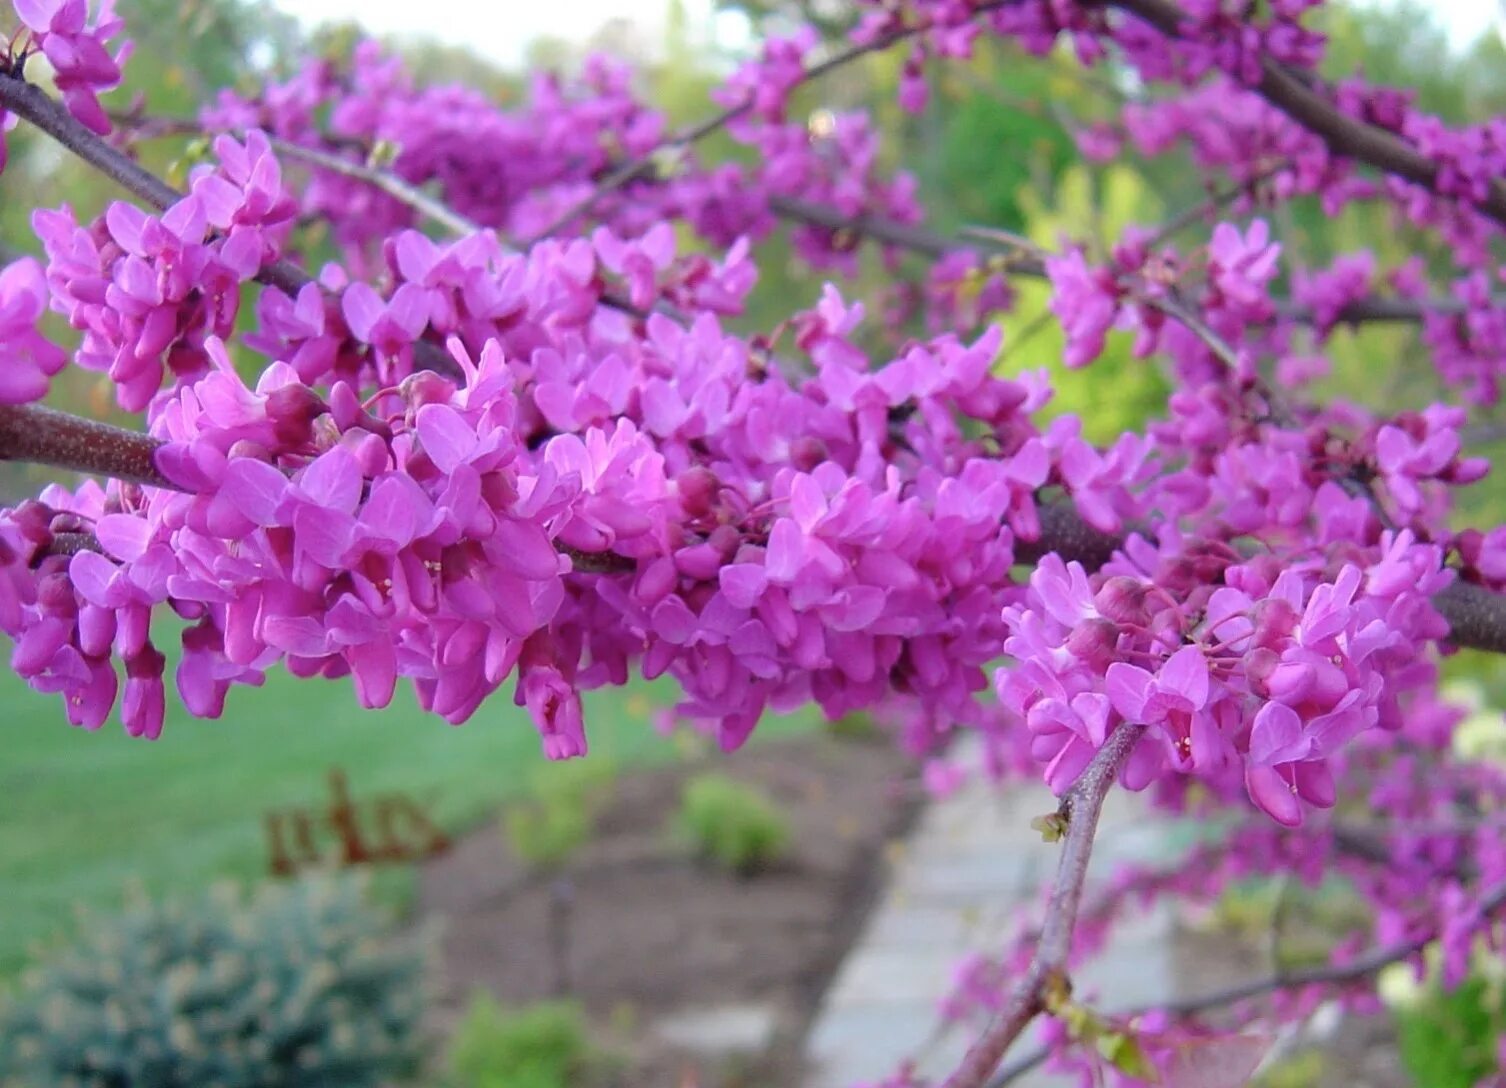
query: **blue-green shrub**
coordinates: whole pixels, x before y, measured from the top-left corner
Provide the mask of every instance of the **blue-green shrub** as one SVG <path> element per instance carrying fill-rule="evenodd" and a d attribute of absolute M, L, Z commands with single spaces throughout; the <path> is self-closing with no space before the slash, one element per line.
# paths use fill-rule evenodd
<path fill-rule="evenodd" d="M 85 920 L 79 943 L 26 973 L 20 992 L 0 1005 L 0 1083 L 4 1085 L 74 1085 L 104 1088 L 309 1088 L 333 1085 L 355 1088 L 385 1084 L 416 1066 L 421 998 L 421 959 L 409 942 L 392 939 L 381 915 L 366 905 L 356 882 L 318 879 L 291 885 L 267 885 L 247 901 L 225 888 L 195 900 L 154 902 L 142 898 L 117 916 Z"/>

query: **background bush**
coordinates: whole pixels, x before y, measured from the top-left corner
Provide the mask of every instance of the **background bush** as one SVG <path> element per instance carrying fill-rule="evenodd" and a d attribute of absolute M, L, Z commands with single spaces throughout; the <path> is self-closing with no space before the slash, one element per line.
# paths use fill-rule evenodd
<path fill-rule="evenodd" d="M 722 868 L 740 875 L 748 875 L 768 867 L 786 855 L 790 836 L 789 823 L 764 792 L 719 774 L 703 774 L 686 783 L 677 817 L 678 830 L 687 837 L 700 857 Z"/>
<path fill-rule="evenodd" d="M 74 1084 L 113 1088 L 362 1088 L 386 1083 L 417 1064 L 422 961 L 409 942 L 396 940 L 386 931 L 384 918 L 366 904 L 356 881 L 315 879 L 292 885 L 266 885 L 247 902 L 225 886 L 198 900 L 157 903 L 141 898 L 116 917 L 85 919 L 78 944 L 26 974 L 21 992 L 0 1008 L 0 1085 L 33 1086 Z"/>
<path fill-rule="evenodd" d="M 452 1039 L 449 1062 L 454 1088 L 574 1088 L 581 1083 L 595 1062 L 588 1040 L 584 1016 L 578 1004 L 568 1001 L 545 1002 L 513 1010 L 505 1009 L 489 994 L 477 993 Z"/>

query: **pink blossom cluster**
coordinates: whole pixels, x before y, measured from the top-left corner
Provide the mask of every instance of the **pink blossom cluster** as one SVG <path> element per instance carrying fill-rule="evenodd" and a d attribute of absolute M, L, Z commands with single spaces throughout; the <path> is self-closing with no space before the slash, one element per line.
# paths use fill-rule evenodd
<path fill-rule="evenodd" d="M 73 116 L 98 135 L 110 132 L 111 124 L 97 96 L 118 87 L 122 79 L 122 67 L 132 48 L 128 40 L 111 55 L 107 43 L 123 29 L 124 23 L 115 14 L 112 0 L 102 0 L 91 17 L 88 0 L 15 0 L 14 9 L 23 29 L 13 36 L 4 54 L 0 54 L 0 68 L 19 75 L 30 52 L 39 51 L 53 68 L 53 81 Z M 0 170 L 5 164 L 4 140 L 0 138 Z"/>
<path fill-rule="evenodd" d="M 159 216 L 148 215 L 129 202 L 114 202 L 100 220 L 83 228 L 68 208 L 36 212 L 33 225 L 48 255 L 47 282 L 52 307 L 84 334 L 74 358 L 78 365 L 108 374 L 122 408 L 141 412 L 162 388 L 164 373 L 189 378 L 207 368 L 206 338 L 230 336 L 239 313 L 241 288 L 277 258 L 297 207 L 282 190 L 279 166 L 263 137 L 253 132 L 244 145 L 227 136 L 214 142 L 219 165 L 197 171 L 188 194 Z"/>

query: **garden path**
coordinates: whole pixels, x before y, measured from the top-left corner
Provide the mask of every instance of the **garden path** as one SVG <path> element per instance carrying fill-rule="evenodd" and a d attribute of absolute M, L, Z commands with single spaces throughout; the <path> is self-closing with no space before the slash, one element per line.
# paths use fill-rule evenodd
<path fill-rule="evenodd" d="M 804 1088 L 848 1088 L 888 1076 L 907 1058 L 918 1058 L 917 1072 L 936 1079 L 954 1066 L 969 1040 L 964 1029 L 945 1030 L 936 1012 L 956 967 L 969 952 L 999 949 L 1011 935 L 1022 912 L 1035 913 L 1054 869 L 1057 849 L 1029 827 L 1031 818 L 1054 810 L 1056 803 L 1044 786 L 999 790 L 975 773 L 960 791 L 929 804 L 902 845 L 895 849 L 885 887 L 864 928 L 835 975 L 806 1040 L 809 1074 Z M 1076 992 L 1106 1011 L 1136 1007 L 1175 996 L 1173 924 L 1164 906 L 1125 920 L 1103 953 L 1076 975 Z M 1100 878 L 1121 863 L 1151 861 L 1172 851 L 1172 825 L 1148 815 L 1135 796 L 1112 792 L 1104 810 L 1092 867 Z M 1044 1088 L 1070 1082 L 1035 1071 L 1013 1082 L 1020 1088 Z M 975 766 L 979 758 L 977 745 L 963 744 L 958 757 Z M 1027 1039 L 1016 1051 L 1031 1050 Z"/>

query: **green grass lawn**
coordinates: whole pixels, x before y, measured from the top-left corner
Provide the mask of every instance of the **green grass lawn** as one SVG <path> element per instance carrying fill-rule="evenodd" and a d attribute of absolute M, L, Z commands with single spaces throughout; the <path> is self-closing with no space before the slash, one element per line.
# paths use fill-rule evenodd
<path fill-rule="evenodd" d="M 511 705 L 509 686 L 465 726 L 454 727 L 418 711 L 406 689 L 384 713 L 360 710 L 346 681 L 300 681 L 276 672 L 264 688 L 234 691 L 221 721 L 195 721 L 171 703 L 160 741 L 131 740 L 113 720 L 96 734 L 69 728 L 57 697 L 38 695 L 0 669 L 0 726 L 5 740 L 0 762 L 0 978 L 14 974 L 35 942 L 68 931 L 77 905 L 109 910 L 136 879 L 153 892 L 194 890 L 220 878 L 255 879 L 268 871 L 263 813 L 288 806 L 322 807 L 328 800 L 327 772 L 342 768 L 355 801 L 397 789 L 420 801 L 443 828 L 453 831 L 475 822 L 548 767 L 527 714 Z M 587 695 L 587 723 L 592 752 L 626 766 L 675 758 L 685 747 L 654 734 L 647 721 L 652 708 L 673 698 L 674 686 L 639 686 Z M 765 722 L 761 736 L 808 728 L 814 717 Z M 402 895 L 402 870 L 382 882 L 389 895 Z"/>

